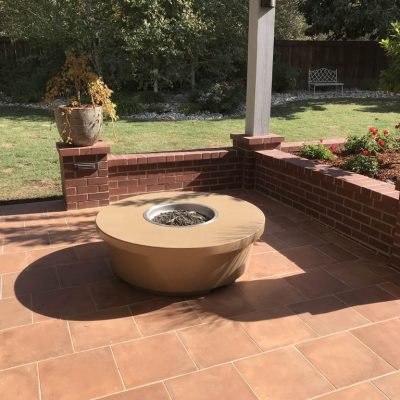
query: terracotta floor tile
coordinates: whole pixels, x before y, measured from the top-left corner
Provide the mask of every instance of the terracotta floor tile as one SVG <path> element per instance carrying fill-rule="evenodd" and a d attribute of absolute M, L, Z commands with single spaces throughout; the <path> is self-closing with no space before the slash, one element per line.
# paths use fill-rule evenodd
<path fill-rule="evenodd" d="M 257 279 L 262 278 L 266 278 L 276 276 L 302 273 L 303 270 L 290 261 L 284 256 L 279 252 L 276 251 L 266 252 L 267 253 L 255 254 L 251 256 L 250 262 L 247 268 L 246 272 L 250 274 L 252 278 Z"/>
<path fill-rule="evenodd" d="M 113 344 L 134 339 L 141 337 L 140 333 L 134 322 L 128 307 L 109 310 L 79 316 L 80 321 L 70 321 L 69 324 L 73 343 L 76 351 L 80 351 L 89 349 Z"/>
<path fill-rule="evenodd" d="M 140 339 L 127 343 L 116 345 L 112 347 L 117 364 L 125 384 L 127 388 L 132 388 L 172 377 L 194 371 L 196 368 L 182 344 L 174 333 L 168 333 L 148 338 Z"/>
<path fill-rule="evenodd" d="M 165 308 L 146 313 L 141 315 L 135 316 L 135 320 L 142 334 L 146 336 L 162 333 L 195 325 L 201 324 L 202 322 L 195 310 L 186 302 L 180 302 Z"/>
<path fill-rule="evenodd" d="M 237 318 L 241 323 L 242 327 L 246 330 L 249 335 L 264 351 L 300 342 L 317 336 L 313 330 L 311 329 L 289 310 L 285 308 L 258 311 L 243 315 Z"/>
<path fill-rule="evenodd" d="M 335 392 L 318 398 L 318 400 L 387 400 L 387 397 L 385 396 L 377 389 L 370 383 L 363 383 L 358 385 L 345 389 L 340 390 Z"/>
<path fill-rule="evenodd" d="M 24 306 L 17 298 L 11 298 L 7 299 L 0 300 L 0 330 L 5 329 L 11 328 L 22 325 L 29 324 L 32 322 L 32 311 Z M 31 301 L 29 296 L 25 296 L 23 300 L 27 303 Z"/>
<path fill-rule="evenodd" d="M 136 389 L 130 390 L 102 398 L 101 400 L 171 400 L 171 399 L 166 389 L 162 383 L 155 384 Z"/>
<path fill-rule="evenodd" d="M 353 261 L 359 258 L 355 255 L 349 252 L 343 248 L 332 243 L 327 243 L 325 244 L 321 244 L 316 246 L 316 248 L 323 252 L 325 254 L 331 257 L 337 261 L 338 262 Z"/>
<path fill-rule="evenodd" d="M 288 348 L 277 350 L 247 359 L 236 362 L 235 364 L 240 373 L 253 390 L 260 400 L 305 400 L 331 391 L 333 388 L 325 378 L 315 369 L 293 348 Z"/>
<path fill-rule="evenodd" d="M 400 369 L 400 349 L 399 345 L 400 333 L 400 319 L 396 319 L 360 328 L 352 331 L 353 334 L 387 362 L 397 369 Z"/>
<path fill-rule="evenodd" d="M 360 289 L 344 293 L 337 295 L 340 299 L 350 306 L 354 307 L 357 311 L 371 321 L 375 322 L 400 316 L 400 302 L 394 297 L 382 289 L 376 286 L 373 286 L 368 288 Z"/>
<path fill-rule="evenodd" d="M 190 304 L 200 316 L 203 321 L 210 322 L 220 318 L 227 318 L 233 315 L 237 315 L 252 311 L 255 309 L 253 305 L 239 288 L 242 285 L 248 284 L 240 282 L 225 288 L 218 289 L 201 298 L 189 301 Z"/>
<path fill-rule="evenodd" d="M 107 245 L 104 241 L 91 243 L 75 246 L 74 245 L 73 250 L 78 258 L 78 259 L 83 260 L 99 257 L 109 257 L 109 250 Z"/>
<path fill-rule="evenodd" d="M 2 400 L 39 400 L 39 394 L 38 379 L 36 366 L 35 364 L 7 370 L 0 372 L 0 396 Z"/>
<path fill-rule="evenodd" d="M 35 294 L 32 297 L 32 309 L 36 315 L 34 315 L 34 320 L 38 321 L 42 320 L 41 316 L 54 318 L 67 317 L 94 312 L 96 310 L 88 288 L 78 288 L 69 288 Z"/>
<path fill-rule="evenodd" d="M 123 386 L 118 374 L 113 358 L 112 354 L 109 348 L 99 349 L 66 356 L 51 360 L 45 361 L 39 363 L 39 370 L 41 385 L 42 399 L 73 400 L 86 400 L 108 395 L 123 390 Z"/>
<path fill-rule="evenodd" d="M 393 374 L 383 377 L 377 379 L 373 381 L 373 384 L 377 386 L 390 400 L 400 400 L 400 372 L 398 372 Z"/>
<path fill-rule="evenodd" d="M 114 280 L 116 279 L 92 284 L 90 289 L 94 300 L 98 308 L 102 309 L 127 305 L 153 298 L 151 294 L 146 293 L 133 288 L 127 284 L 119 280 Z"/>
<path fill-rule="evenodd" d="M 196 363 L 200 368 L 204 368 L 260 353 L 260 349 L 256 345 L 241 327 L 239 323 L 231 321 L 220 320 L 213 323 L 182 330 L 178 333 L 189 352 Z"/>
<path fill-rule="evenodd" d="M 321 298 L 291 305 L 290 309 L 295 313 L 315 331 L 321 335 L 326 335 L 350 329 L 370 323 L 370 321 L 335 297 L 329 296 L 330 297 Z"/>
<path fill-rule="evenodd" d="M 0 255 L 0 274 L 16 272 L 23 270 L 28 264 L 27 256 L 25 252 L 21 253 L 9 254 L 4 254 Z M 1 238 L 0 243 L 1 244 Z M 1 250 L 1 245 L 0 247 Z"/>
<path fill-rule="evenodd" d="M 340 281 L 336 279 L 328 273 L 321 269 L 316 269 L 302 274 L 291 276 L 286 278 L 287 282 L 288 282 L 292 285 L 299 291 L 309 298 L 321 297 L 351 289 Z"/>
<path fill-rule="evenodd" d="M 311 363 L 333 383 L 337 388 L 341 388 L 391 372 L 394 369 L 387 363 L 366 347 L 349 333 L 340 333 L 335 335 L 326 337 L 297 345 L 298 349 L 309 359 Z"/>
<path fill-rule="evenodd" d="M 291 304 L 306 300 L 305 296 L 298 291 L 284 279 L 280 278 L 273 278 L 269 279 L 257 280 L 249 282 L 240 282 L 238 285 L 243 294 L 243 298 L 251 304 L 253 304 L 254 309 L 259 309 L 274 308 Z"/>
<path fill-rule="evenodd" d="M 52 321 L 31 325 L 23 326 L 0 332 L 0 366 L 0 370 L 49 358 L 67 354 L 72 352 L 72 348 L 66 321 Z"/>
<path fill-rule="evenodd" d="M 334 264 L 329 265 L 325 267 L 328 272 L 335 277 L 350 287 L 355 288 L 360 288 L 365 287 L 386 281 L 386 279 L 371 270 L 367 268 L 361 263 L 356 261 L 352 262 L 346 262 Z"/>
<path fill-rule="evenodd" d="M 88 260 L 81 261 L 56 267 L 60 279 L 61 287 L 70 287 L 83 285 L 105 280 L 114 279 L 114 276 L 109 265 L 104 258 L 100 257 L 101 258 L 95 258 Z"/>
<path fill-rule="evenodd" d="M 390 294 L 398 300 L 400 299 L 400 286 L 397 285 L 391 282 L 387 282 L 385 283 L 379 284 L 378 286 Z"/>
<path fill-rule="evenodd" d="M 167 381 L 166 385 L 174 400 L 231 400 L 235 399 L 246 400 L 258 400 L 246 383 L 242 379 L 233 366 L 228 364 L 211 368 L 206 370 L 190 374 Z"/>
<path fill-rule="evenodd" d="M 29 264 L 29 268 L 34 269 L 52 267 L 59 265 L 73 263 L 77 261 L 77 258 L 72 248 L 70 247 L 53 247 L 47 249 L 28 251 L 27 255 Z"/>
<path fill-rule="evenodd" d="M 19 273 L 3 274 L 2 285 L 2 293 L 3 297 L 11 297 L 37 293 L 50 290 L 56 289 L 60 287 L 56 272 L 54 268 L 48 268 L 44 269 L 32 270 L 26 269 Z"/>
<path fill-rule="evenodd" d="M 23 252 L 30 250 L 48 248 L 50 247 L 49 235 L 46 233 L 39 232 L 35 234 L 33 233 L 28 234 L 11 236 L 7 236 L 4 241 L 3 246 L 3 254 L 7 254 Z"/>
<path fill-rule="evenodd" d="M 322 252 L 315 246 L 304 246 L 300 247 L 285 249 L 281 250 L 280 253 L 303 270 L 308 271 L 316 267 L 324 265 L 328 265 L 336 261 L 335 259 L 327 255 Z"/>
<path fill-rule="evenodd" d="M 288 247 L 288 244 L 282 240 L 275 237 L 277 236 L 268 233 L 264 233 L 264 234 L 253 246 L 252 250 L 252 254 L 257 254 L 272 251 L 280 250 Z"/>
<path fill-rule="evenodd" d="M 309 245 L 315 245 L 324 243 L 325 241 L 314 235 L 301 229 L 297 228 L 298 229 L 291 229 L 287 231 L 283 232 L 277 232 L 276 235 L 278 238 L 286 242 L 289 246 L 294 247 Z"/>

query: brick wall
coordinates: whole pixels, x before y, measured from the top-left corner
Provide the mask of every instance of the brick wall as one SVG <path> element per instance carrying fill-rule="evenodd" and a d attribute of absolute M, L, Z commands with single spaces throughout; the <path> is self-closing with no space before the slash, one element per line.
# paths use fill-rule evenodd
<path fill-rule="evenodd" d="M 107 155 L 110 151 L 110 147 L 98 141 L 94 146 L 75 148 L 68 148 L 58 147 L 60 162 L 62 185 L 64 198 L 67 210 L 104 206 L 109 204 L 108 165 Z"/>
<path fill-rule="evenodd" d="M 398 210 L 397 222 L 396 226 L 393 239 L 394 241 L 392 250 L 392 254 L 391 261 L 393 265 L 400 268 L 400 199 L 399 197 Z M 396 187 L 396 188 L 400 193 L 400 181 L 398 181 Z"/>
<path fill-rule="evenodd" d="M 394 186 L 367 177 L 324 165 L 318 165 L 312 161 L 306 160 L 278 150 L 256 152 L 256 190 L 279 200 L 302 211 L 325 224 L 386 255 L 390 255 L 392 248 L 395 244 L 394 237 L 395 230 L 398 219 L 399 192 L 394 190 Z"/>
<path fill-rule="evenodd" d="M 136 194 L 172 190 L 214 191 L 239 188 L 243 187 L 243 151 L 237 148 L 215 149 L 196 151 L 157 153 L 114 155 L 109 154 L 110 147 L 99 142 L 95 146 L 76 148 L 58 148 L 60 160 L 63 192 L 67 210 L 103 206 Z"/>
<path fill-rule="evenodd" d="M 243 153 L 237 149 L 229 148 L 225 149 L 180 152 L 119 155 L 112 155 L 108 156 L 109 172 L 109 181 L 110 201 L 114 202 L 139 193 L 155 192 L 173 190 L 212 191 L 241 188 L 243 180 Z"/>

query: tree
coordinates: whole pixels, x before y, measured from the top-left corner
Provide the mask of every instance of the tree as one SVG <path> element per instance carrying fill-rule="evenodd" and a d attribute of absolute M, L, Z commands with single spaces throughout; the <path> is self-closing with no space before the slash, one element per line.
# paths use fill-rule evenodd
<path fill-rule="evenodd" d="M 328 38 L 336 40 L 343 39 L 357 39 L 361 38 L 374 39 L 381 38 L 387 36 L 390 24 L 393 20 L 400 19 L 400 0 L 334 0 L 300 0 L 300 9 L 304 14 L 306 21 L 310 26 L 306 33 L 311 36 L 321 34 L 326 34 Z"/>
<path fill-rule="evenodd" d="M 392 25 L 392 31 L 391 35 L 387 38 L 380 41 L 380 43 L 385 50 L 389 58 L 390 62 L 388 69 L 382 73 L 382 82 L 384 89 L 394 92 L 400 92 L 400 22 L 393 22 Z"/>
<path fill-rule="evenodd" d="M 299 9 L 300 0 L 278 0 L 276 7 L 275 38 L 283 40 L 299 40 L 305 38 L 305 31 L 307 27 L 304 16 Z"/>

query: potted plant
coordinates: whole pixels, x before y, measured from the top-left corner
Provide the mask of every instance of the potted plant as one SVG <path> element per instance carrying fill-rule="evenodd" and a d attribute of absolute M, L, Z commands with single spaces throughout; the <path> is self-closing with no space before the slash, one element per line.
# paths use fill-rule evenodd
<path fill-rule="evenodd" d="M 79 55 L 72 52 L 67 52 L 65 63 L 61 72 L 48 81 L 45 99 L 47 103 L 51 103 L 56 99 L 61 97 L 66 99 L 66 104 L 59 106 L 54 109 L 57 128 L 64 143 L 76 146 L 89 146 L 94 144 L 97 140 L 103 125 L 103 115 L 110 118 L 113 122 L 117 119 L 116 112 L 116 106 L 111 100 L 112 91 L 103 81 L 101 77 L 94 72 L 90 64 L 90 58 L 85 55 Z"/>

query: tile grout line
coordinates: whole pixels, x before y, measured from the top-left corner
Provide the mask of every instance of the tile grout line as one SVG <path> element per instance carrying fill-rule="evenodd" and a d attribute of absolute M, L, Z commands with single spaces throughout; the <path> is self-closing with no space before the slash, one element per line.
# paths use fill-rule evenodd
<path fill-rule="evenodd" d="M 360 339 L 351 331 L 347 332 L 357 341 L 371 353 L 376 356 L 381 360 L 392 368 L 396 371 L 398 370 L 396 366 L 392 365 L 392 364 L 377 353 L 372 349 L 365 343 Z M 376 325 L 382 323 L 380 322 L 378 323 L 374 324 Z"/>
<path fill-rule="evenodd" d="M 177 330 L 174 331 L 175 335 L 180 343 L 184 349 L 186 353 L 196 368 L 198 372 L 201 368 L 197 363 L 189 350 L 186 346 L 184 342 L 179 335 Z"/>
<path fill-rule="evenodd" d="M 42 398 L 42 394 L 40 378 L 39 363 L 37 362 L 35 363 L 36 367 L 37 376 L 38 384 L 38 392 L 39 400 L 43 399 Z"/>
<path fill-rule="evenodd" d="M 118 365 L 114 354 L 111 345 L 108 346 L 108 347 L 110 350 L 113 360 L 114 364 L 119 376 L 121 382 L 125 392 L 127 389 L 121 373 Z"/>
<path fill-rule="evenodd" d="M 381 393 L 386 399 L 391 400 L 391 398 L 379 387 L 374 383 L 374 380 L 376 380 L 384 377 L 377 377 L 379 378 L 374 378 L 369 381 L 371 385 Z M 395 374 L 399 372 L 397 371 L 393 372 L 395 373 Z M 390 375 L 386 375 L 384 376 L 388 376 Z"/>
<path fill-rule="evenodd" d="M 373 381 L 393 375 L 400 373 L 397 369 L 396 371 L 392 371 L 389 373 L 385 374 L 372 378 L 371 378 L 357 382 L 353 384 L 341 387 L 330 393 L 335 393 L 352 388 L 365 383 L 370 383 L 374 385 L 375 388 L 376 386 L 373 382 Z M 327 394 L 323 394 L 311 398 L 307 400 L 317 400 L 326 395 Z"/>
<path fill-rule="evenodd" d="M 165 380 L 164 381 L 163 379 L 162 384 L 170 400 L 174 400 L 175 398 L 171 392 L 170 394 L 170 391 L 167 386 Z"/>
<path fill-rule="evenodd" d="M 294 351 L 298 353 L 301 358 L 314 370 L 334 389 L 329 392 L 328 392 L 324 394 L 330 393 L 335 390 L 337 390 L 337 388 L 328 378 L 328 377 L 323 374 L 322 371 L 309 360 L 296 346 L 298 345 L 296 344 L 295 344 L 291 346 L 294 350 Z"/>
<path fill-rule="evenodd" d="M 67 329 L 68 331 L 71 344 L 73 352 L 72 354 L 73 354 L 77 353 L 75 349 L 75 348 L 71 332 L 69 322 L 71 321 L 67 320 L 66 321 Z"/>
<path fill-rule="evenodd" d="M 249 383 L 246 379 L 240 372 L 240 371 L 237 366 L 236 366 L 234 361 L 230 362 L 230 363 L 239 376 L 244 382 L 248 387 L 250 389 L 251 393 L 253 393 L 256 399 L 261 400 L 260 398 L 253 389 Z"/>

